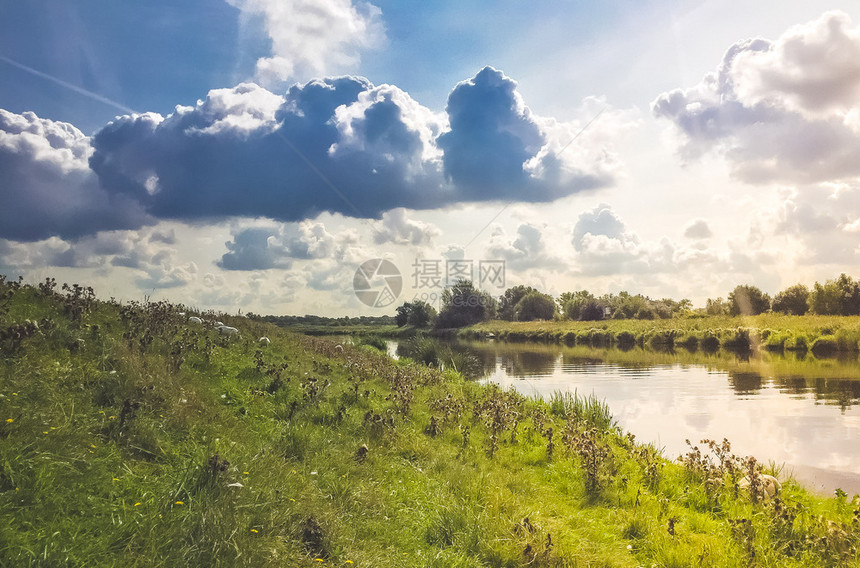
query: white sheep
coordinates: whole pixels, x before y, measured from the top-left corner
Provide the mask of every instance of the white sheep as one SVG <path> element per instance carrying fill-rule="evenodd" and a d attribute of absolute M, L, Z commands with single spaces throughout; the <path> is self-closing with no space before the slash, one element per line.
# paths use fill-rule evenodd
<path fill-rule="evenodd" d="M 767 474 L 759 474 L 763 489 L 763 496 L 765 500 L 769 500 L 776 496 L 781 489 L 781 484 L 775 477 Z M 748 490 L 750 486 L 750 479 L 745 475 L 738 483 L 738 488 Z"/>
<path fill-rule="evenodd" d="M 219 334 L 230 336 L 239 336 L 239 330 L 234 327 L 223 325 L 218 326 Z"/>
<path fill-rule="evenodd" d="M 217 327 L 222 327 L 226 325 L 223 322 L 219 321 L 215 321 L 214 325 Z"/>
<path fill-rule="evenodd" d="M 201 318 L 194 316 L 188 318 L 188 322 L 190 323 L 197 324 L 201 324 L 204 322 Z"/>
<path fill-rule="evenodd" d="M 262 346 L 266 346 L 270 344 L 271 342 L 269 338 L 264 336 L 259 338 L 258 343 Z"/>

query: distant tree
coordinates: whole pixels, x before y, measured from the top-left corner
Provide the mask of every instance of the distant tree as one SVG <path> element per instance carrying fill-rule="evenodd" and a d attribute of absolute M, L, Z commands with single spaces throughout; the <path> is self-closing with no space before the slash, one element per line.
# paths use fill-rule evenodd
<path fill-rule="evenodd" d="M 837 279 L 828 281 L 824 284 L 815 283 L 813 289 L 809 294 L 808 303 L 810 309 L 813 313 L 823 315 L 860 315 L 860 284 L 845 274 L 841 274 Z"/>
<path fill-rule="evenodd" d="M 749 285 L 739 285 L 728 295 L 729 314 L 733 316 L 742 315 L 757 315 L 770 310 L 770 297 L 755 286 Z"/>
<path fill-rule="evenodd" d="M 605 308 L 601 303 L 594 299 L 585 302 L 580 311 L 579 319 L 583 321 L 598 321 L 603 319 L 605 314 Z"/>
<path fill-rule="evenodd" d="M 498 306 L 498 318 L 502 320 L 513 321 L 515 318 L 515 308 L 522 298 L 531 293 L 539 293 L 537 290 L 529 286 L 519 285 L 507 289 L 499 299 Z"/>
<path fill-rule="evenodd" d="M 407 302 L 397 308 L 395 318 L 395 322 L 399 328 L 408 325 L 418 328 L 428 327 L 432 324 L 436 317 L 436 310 L 429 304 L 420 300 L 416 300 L 412 302 Z"/>
<path fill-rule="evenodd" d="M 523 296 L 516 305 L 514 310 L 516 321 L 550 320 L 554 317 L 556 310 L 556 306 L 555 302 L 551 296 L 534 291 Z"/>
<path fill-rule="evenodd" d="M 727 315 L 729 312 L 729 307 L 727 303 L 722 297 L 714 299 L 707 299 L 706 304 L 705 311 L 707 315 L 711 315 L 715 316 L 722 315 Z"/>
<path fill-rule="evenodd" d="M 654 309 L 648 306 L 643 306 L 645 307 L 640 308 L 635 315 L 635 318 L 641 320 L 653 320 L 657 315 Z"/>
<path fill-rule="evenodd" d="M 562 317 L 569 320 L 580 320 L 582 310 L 586 303 L 597 301 L 591 293 L 585 290 L 575 292 L 565 292 L 559 298 L 559 303 L 562 308 Z"/>
<path fill-rule="evenodd" d="M 810 292 L 806 285 L 798 284 L 779 292 L 775 297 L 772 306 L 773 311 L 793 315 L 804 315 L 809 309 L 808 301 Z"/>
<path fill-rule="evenodd" d="M 442 294 L 442 306 L 436 321 L 436 328 L 457 328 L 475 324 L 492 318 L 496 312 L 496 304 L 492 296 L 475 288 L 472 282 L 468 280 L 458 280 L 454 285 L 444 290 Z"/>

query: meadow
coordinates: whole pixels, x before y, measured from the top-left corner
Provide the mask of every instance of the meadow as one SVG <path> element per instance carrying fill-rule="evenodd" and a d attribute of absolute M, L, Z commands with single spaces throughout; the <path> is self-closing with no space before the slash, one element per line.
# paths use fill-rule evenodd
<path fill-rule="evenodd" d="M 767 497 L 762 473 L 781 473 L 750 458 L 733 455 L 728 441 L 691 441 L 689 452 L 676 460 L 620 431 L 602 401 L 568 395 L 543 401 L 469 381 L 453 370 L 443 371 L 406 359 L 394 361 L 371 345 L 336 344 L 333 340 L 304 336 L 243 317 L 198 312 L 163 302 L 122 303 L 95 299 L 91 289 L 47 281 L 34 287 L 0 279 L 0 566 L 363 566 L 367 567 L 672 566 L 858 566 L 860 499 L 843 494 L 821 499 L 788 478 L 776 498 Z M 237 336 L 218 333 L 215 319 L 240 330 Z"/>

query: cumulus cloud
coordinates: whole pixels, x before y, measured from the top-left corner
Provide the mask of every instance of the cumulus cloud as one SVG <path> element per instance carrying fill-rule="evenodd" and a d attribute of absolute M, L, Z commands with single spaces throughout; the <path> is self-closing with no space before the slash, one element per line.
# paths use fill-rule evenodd
<path fill-rule="evenodd" d="M 561 123 L 532 114 L 517 92 L 515 82 L 489 66 L 453 89 L 445 114 L 434 113 L 391 84 L 375 86 L 362 77 L 328 78 L 295 85 L 281 97 L 251 82 L 212 91 L 194 106 L 179 106 L 166 117 L 153 113 L 124 115 L 112 121 L 90 138 L 68 124 L 42 119 L 31 113 L 19 115 L 0 110 L 0 167 L 5 175 L 0 191 L 0 237 L 25 242 L 56 236 L 72 239 L 106 230 L 135 229 L 167 219 L 191 222 L 239 217 L 266 218 L 276 222 L 299 222 L 329 212 L 357 218 L 382 219 L 378 238 L 399 242 L 426 243 L 433 237 L 433 229 L 407 220 L 395 209 L 427 210 L 468 202 L 500 201 L 547 202 L 588 188 L 612 185 L 620 167 L 611 150 L 609 139 L 569 145 L 577 123 Z M 224 261 L 238 267 L 242 258 L 262 248 L 260 232 L 248 233 Z M 275 261 L 261 257 L 247 262 L 256 267 Z M 168 244 L 172 236 L 152 236 Z"/>
<path fill-rule="evenodd" d="M 382 46 L 385 41 L 385 32 L 379 8 L 367 2 L 353 2 L 349 0 L 227 0 L 230 4 L 240 9 L 244 15 L 243 22 L 246 26 L 251 20 L 250 16 L 262 17 L 262 25 L 271 42 L 271 56 L 258 59 L 256 66 L 256 77 L 264 83 L 282 82 L 288 79 L 307 79 L 314 76 L 346 72 L 358 66 L 361 53 L 365 50 Z"/>
<path fill-rule="evenodd" d="M 683 233 L 684 237 L 691 239 L 706 239 L 711 238 L 713 234 L 706 220 L 702 219 L 694 219 L 687 224 Z"/>
<path fill-rule="evenodd" d="M 858 231 L 860 227 L 860 184 L 856 180 L 851 182 L 818 184 L 782 189 L 780 197 L 781 205 L 772 213 L 776 234 L 789 236 L 797 240 L 801 246 L 796 259 L 800 264 L 856 263 L 860 254 Z"/>
<path fill-rule="evenodd" d="M 592 276 L 625 273 L 657 273 L 676 270 L 676 245 L 666 238 L 654 243 L 642 243 L 637 235 L 626 227 L 622 219 L 606 204 L 601 204 L 591 210 L 584 212 L 579 216 L 572 232 L 572 245 L 577 254 L 575 260 L 580 274 Z"/>
<path fill-rule="evenodd" d="M 397 208 L 383 214 L 381 221 L 374 223 L 373 237 L 375 244 L 403 244 L 417 246 L 429 246 L 435 238 L 441 234 L 439 228 L 432 224 L 409 218 L 404 208 Z"/>
<path fill-rule="evenodd" d="M 516 82 L 492 67 L 486 67 L 473 78 L 458 84 L 449 97 L 446 108 L 451 129 L 438 137 L 438 145 L 443 152 L 444 175 L 461 191 L 463 200 L 513 199 L 534 202 L 547 202 L 577 191 L 613 184 L 613 171 L 604 170 L 601 163 L 580 164 L 581 169 L 572 168 L 562 157 L 557 137 L 552 143 L 542 124 L 547 122 L 534 115 L 524 103 L 516 88 Z"/>
<path fill-rule="evenodd" d="M 543 268 L 551 270 L 560 270 L 562 266 L 560 261 L 549 252 L 544 235 L 547 226 L 540 226 L 530 223 L 522 223 L 518 226 L 515 238 L 510 238 L 501 227 L 494 228 L 487 250 L 490 259 L 501 259 L 505 261 L 506 267 L 515 270 L 525 270 L 533 268 Z"/>
<path fill-rule="evenodd" d="M 313 81 L 291 87 L 282 100 L 257 85 L 243 84 L 231 89 L 214 90 L 194 107 L 180 107 L 166 118 L 151 114 L 119 117 L 95 135 L 90 163 L 104 187 L 114 193 L 134 197 L 155 217 L 187 220 L 229 216 L 268 217 L 282 222 L 312 218 L 324 211 L 365 218 L 379 218 L 383 212 L 400 207 L 423 209 L 443 207 L 454 203 L 509 199 L 530 202 L 550 201 L 590 187 L 612 184 L 613 178 L 605 163 L 584 163 L 577 169 L 558 174 L 561 162 L 548 147 L 548 137 L 516 91 L 514 81 L 488 66 L 471 80 L 458 85 L 449 97 L 447 122 L 392 85 L 374 86 L 364 78 L 346 77 Z M 535 162 L 555 161 L 555 168 L 534 166 Z"/>
<path fill-rule="evenodd" d="M 860 175 L 860 162 L 856 158 L 860 150 L 860 59 L 860 33 L 845 13 L 827 12 L 815 21 L 788 29 L 778 40 L 752 39 L 739 42 L 730 47 L 716 71 L 707 75 L 699 85 L 662 94 L 651 104 L 654 114 L 672 121 L 683 136 L 682 154 L 690 159 L 710 150 L 720 152 L 728 159 L 737 178 L 750 183 L 788 182 L 793 183 L 811 183 L 842 180 Z"/>
<path fill-rule="evenodd" d="M 89 139 L 71 124 L 40 118 L 32 112 L 16 114 L 0 109 L 0 168 L 3 178 L 0 188 L 0 237 L 20 241 L 37 241 L 53 236 L 72 238 L 105 230 L 135 228 L 150 222 L 140 205 L 121 195 L 110 195 L 99 187 L 98 180 L 88 166 L 88 160 L 92 152 Z"/>
<path fill-rule="evenodd" d="M 348 259 L 354 261 L 355 255 L 352 249 L 358 241 L 358 236 L 354 231 L 346 230 L 336 234 L 330 233 L 320 221 L 305 221 L 300 223 L 276 224 L 240 228 L 233 232 L 233 239 L 224 244 L 229 249 L 216 264 L 226 270 L 258 271 L 279 268 L 291 268 L 293 260 L 307 260 L 331 258 L 341 261 Z"/>

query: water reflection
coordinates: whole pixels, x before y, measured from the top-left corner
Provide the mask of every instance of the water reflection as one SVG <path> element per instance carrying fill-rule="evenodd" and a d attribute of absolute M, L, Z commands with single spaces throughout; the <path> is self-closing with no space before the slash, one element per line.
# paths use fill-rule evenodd
<path fill-rule="evenodd" d="M 860 366 L 856 357 L 822 360 L 795 354 L 704 352 L 679 349 L 674 352 L 659 352 L 635 348 L 627 351 L 529 343 L 459 342 L 451 348 L 472 353 L 484 378 L 529 395 L 549 396 L 556 391 L 576 391 L 605 400 L 622 428 L 644 441 L 656 442 L 670 459 L 685 451 L 685 437 L 692 440 L 729 438 L 738 455 L 748 455 L 794 468 L 799 478 L 815 488 L 831 491 L 838 486 L 850 493 L 860 493 L 860 396 Z"/>

